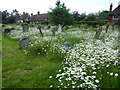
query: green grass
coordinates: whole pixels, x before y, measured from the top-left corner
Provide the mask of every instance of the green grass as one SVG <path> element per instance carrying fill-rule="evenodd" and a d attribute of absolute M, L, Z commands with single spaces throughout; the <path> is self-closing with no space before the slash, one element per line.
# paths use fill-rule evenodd
<path fill-rule="evenodd" d="M 2 32 L 0 32 L 0 89 L 2 86 Z"/>
<path fill-rule="evenodd" d="M 57 79 L 55 78 L 58 73 L 58 70 L 62 68 L 61 62 L 62 62 L 66 55 L 67 54 L 62 53 L 58 53 L 60 44 L 61 46 L 65 41 L 73 43 L 72 44 L 72 48 L 75 48 L 74 44 L 80 44 L 78 43 L 86 44 L 84 43 L 88 41 L 88 44 L 90 41 L 88 40 L 94 38 L 95 31 L 96 29 L 86 27 L 88 28 L 84 30 L 83 30 L 79 28 L 75 28 L 71 29 L 70 34 L 66 33 L 69 31 L 64 31 L 64 33 L 56 35 L 57 38 L 58 36 L 58 39 L 53 41 L 51 39 L 50 43 L 49 40 L 47 41 L 40 42 L 36 45 L 33 47 L 29 46 L 24 49 L 19 49 L 19 39 L 11 39 L 8 37 L 3 35 L 3 41 L 2 45 L 0 42 L 0 46 L 2 46 L 2 48 L 1 50 L 3 55 L 2 58 L 2 75 L 3 81 L 2 81 L 4 89 L 5 88 L 49 88 L 50 85 L 57 86 L 56 84 L 58 84 Z M 104 68 L 97 72 L 99 73 L 98 76 L 102 77 L 99 84 L 100 86 L 98 87 L 103 88 L 118 88 L 119 86 L 120 77 L 114 77 L 107 74 L 105 73 L 109 71 L 112 72 L 116 72 L 114 73 L 118 72 L 113 70 L 118 70 L 117 67 L 111 66 L 110 67 L 112 68 Z M 30 41 L 35 42 L 37 39 L 34 40 L 33 36 L 38 36 L 38 34 L 32 34 L 34 35 L 29 35 Z M 105 35 L 103 31 L 100 37 L 100 40 L 104 41 L 105 37 Z M 22 51 L 26 49 L 27 51 L 27 49 L 31 51 L 29 54 L 26 54 Z M 54 48 L 50 46 L 51 42 L 53 46 L 53 44 L 58 44 L 59 46 L 54 47 Z M 55 49 L 54 52 L 50 51 L 50 48 Z M 79 31 L 79 29 L 82 30 L 81 33 L 75 32 L 78 31 Z M 49 80 L 49 76 L 53 76 L 53 78 Z M 45 51 L 41 49 L 44 48 L 48 52 L 43 52 Z M 47 36 L 49 36 L 52 34 L 50 33 L 49 32 Z M 103 76 L 99 76 L 101 75 L 102 72 L 103 74 Z M 0 34 L 0 37 L 2 37 L 2 34 Z M 33 39 L 33 40 L 31 39 L 32 37 Z M 48 47 L 46 46 L 47 44 L 48 46 Z M 40 53 L 40 54 L 37 53 L 41 52 Z M 2 50 L 3 48 L 3 52 Z"/>
<path fill-rule="evenodd" d="M 51 84 L 56 82 L 57 81 L 53 79 L 52 81 L 48 79 L 51 74 L 52 76 L 56 75 L 56 74 L 58 70 L 61 66 L 61 62 L 58 62 L 53 60 L 51 61 L 48 57 L 44 56 L 29 56 L 25 55 L 21 49 L 19 49 L 19 42 L 16 40 L 9 39 L 8 37 L 4 36 L 3 37 L 3 45 L 2 43 L 3 49 L 3 56 L 2 65 L 2 69 L 3 77 L 2 75 L 3 80 L 2 83 L 4 88 L 21 88 L 19 87 L 26 88 L 49 88 L 49 87 Z"/>

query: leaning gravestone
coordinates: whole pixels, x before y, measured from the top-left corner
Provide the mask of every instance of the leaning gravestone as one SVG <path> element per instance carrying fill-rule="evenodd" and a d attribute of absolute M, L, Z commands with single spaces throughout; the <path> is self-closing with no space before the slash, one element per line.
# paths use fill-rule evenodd
<path fill-rule="evenodd" d="M 99 37 L 102 31 L 102 27 L 98 27 L 100 28 L 96 31 L 95 37 L 94 35 L 94 39 L 99 39 Z"/>
<path fill-rule="evenodd" d="M 22 47 L 22 48 L 29 44 L 30 42 L 28 38 L 24 38 L 20 39 L 20 47 Z"/>
<path fill-rule="evenodd" d="M 43 36 L 43 34 L 41 28 L 43 28 L 39 25 L 38 24 L 38 28 L 40 32 L 41 36 Z"/>
<path fill-rule="evenodd" d="M 29 26 L 26 24 L 22 26 L 23 32 L 28 32 Z"/>
<path fill-rule="evenodd" d="M 72 46 L 73 45 L 69 42 L 65 42 L 64 45 L 66 51 L 68 51 Z"/>
<path fill-rule="evenodd" d="M 62 32 L 62 28 L 60 24 L 58 26 L 58 32 L 62 33 L 60 32 Z"/>

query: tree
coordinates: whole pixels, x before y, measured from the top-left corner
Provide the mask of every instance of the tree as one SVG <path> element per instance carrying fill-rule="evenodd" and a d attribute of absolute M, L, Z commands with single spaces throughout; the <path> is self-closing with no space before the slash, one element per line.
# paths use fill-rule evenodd
<path fill-rule="evenodd" d="M 18 11 L 15 9 L 14 9 L 11 14 L 13 16 L 19 15 L 19 11 Z"/>
<path fill-rule="evenodd" d="M 74 11 L 73 14 L 74 19 L 77 21 L 84 21 L 86 17 L 86 14 L 85 13 L 79 14 L 78 11 Z"/>
<path fill-rule="evenodd" d="M 14 22 L 15 24 L 15 18 L 16 20 L 15 16 L 12 15 L 7 18 L 7 23 L 13 24 Z"/>
<path fill-rule="evenodd" d="M 76 21 L 80 21 L 80 13 L 79 15 L 78 11 L 74 11 L 73 14 L 73 16 Z"/>
<path fill-rule="evenodd" d="M 92 13 L 89 13 L 91 14 L 87 15 L 86 21 L 96 21 L 97 20 L 96 16 L 98 16 Z"/>
<path fill-rule="evenodd" d="M 8 11 L 6 10 L 5 9 L 2 13 L 2 23 L 6 23 L 5 24 L 7 23 L 7 19 L 9 16 L 10 15 Z"/>
<path fill-rule="evenodd" d="M 105 19 L 109 19 L 108 18 L 109 11 L 101 11 L 103 12 L 99 12 L 99 16 L 103 16 Z"/>
<path fill-rule="evenodd" d="M 61 24 L 64 28 L 65 25 L 69 25 L 73 23 L 73 18 L 72 14 L 69 13 L 69 9 L 67 9 L 64 3 L 62 5 L 60 1 L 57 1 L 56 3 L 56 7 L 53 9 L 50 10 L 52 11 L 48 13 L 49 18 L 48 16 L 49 21 L 55 24 L 56 25 Z"/>

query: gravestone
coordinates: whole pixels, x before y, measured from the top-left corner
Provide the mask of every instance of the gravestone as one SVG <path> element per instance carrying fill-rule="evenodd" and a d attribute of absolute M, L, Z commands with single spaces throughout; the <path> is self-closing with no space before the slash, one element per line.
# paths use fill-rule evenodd
<path fill-rule="evenodd" d="M 21 38 L 20 41 L 20 47 L 22 47 L 22 48 L 29 44 L 30 43 L 29 38 Z"/>
<path fill-rule="evenodd" d="M 55 32 L 57 31 L 57 27 L 56 26 L 54 27 L 53 28 L 51 31 L 52 31 L 52 36 L 55 37 Z"/>
<path fill-rule="evenodd" d="M 99 39 L 99 37 L 102 31 L 102 27 L 98 27 L 100 28 L 96 31 L 95 37 L 94 35 L 94 39 Z"/>
<path fill-rule="evenodd" d="M 28 32 L 29 26 L 25 24 L 25 25 L 22 26 L 23 32 Z"/>
<path fill-rule="evenodd" d="M 66 52 L 72 47 L 72 44 L 69 42 L 65 42 L 64 45 Z"/>
<path fill-rule="evenodd" d="M 7 28 L 13 28 L 11 26 L 7 26 Z"/>
<path fill-rule="evenodd" d="M 38 25 L 38 28 L 40 32 L 41 36 L 43 36 L 42 29 L 41 31 L 41 27 L 42 26 Z"/>
<path fill-rule="evenodd" d="M 11 30 L 12 29 L 5 29 L 4 32 L 5 35 L 9 35 Z"/>
<path fill-rule="evenodd" d="M 52 36 L 55 37 L 55 29 L 53 29 L 52 32 Z"/>
<path fill-rule="evenodd" d="M 44 26 L 42 26 L 41 28 L 43 31 L 44 27 Z"/>
<path fill-rule="evenodd" d="M 58 32 L 62 33 L 60 32 L 62 32 L 62 28 L 60 24 L 58 26 Z"/>

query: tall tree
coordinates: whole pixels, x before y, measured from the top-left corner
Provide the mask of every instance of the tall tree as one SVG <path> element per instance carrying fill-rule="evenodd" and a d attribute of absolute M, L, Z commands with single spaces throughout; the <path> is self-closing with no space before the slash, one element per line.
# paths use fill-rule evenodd
<path fill-rule="evenodd" d="M 6 10 L 5 9 L 2 13 L 2 23 L 6 23 L 5 24 L 7 23 L 7 19 L 9 16 L 10 15 L 8 11 Z"/>
<path fill-rule="evenodd" d="M 96 16 L 98 16 L 93 13 L 91 13 L 87 15 L 86 21 L 96 21 L 97 20 Z"/>
<path fill-rule="evenodd" d="M 61 24 L 64 28 L 65 25 L 69 25 L 73 23 L 73 18 L 72 14 L 69 13 L 69 9 L 67 9 L 64 3 L 62 5 L 61 2 L 59 0 L 56 2 L 56 6 L 53 10 L 52 8 L 50 13 L 49 11 L 49 18 L 48 18 L 50 22 L 54 23 L 56 25 Z"/>
<path fill-rule="evenodd" d="M 14 9 L 11 14 L 13 16 L 19 15 L 19 11 L 18 11 L 15 9 Z"/>
<path fill-rule="evenodd" d="M 105 19 L 109 19 L 108 18 L 109 11 L 103 10 L 105 11 L 99 12 L 99 16 L 103 16 Z"/>
<path fill-rule="evenodd" d="M 74 19 L 77 21 L 84 21 L 86 17 L 86 14 L 85 13 L 79 14 L 79 12 L 78 11 L 74 11 L 73 14 Z"/>

